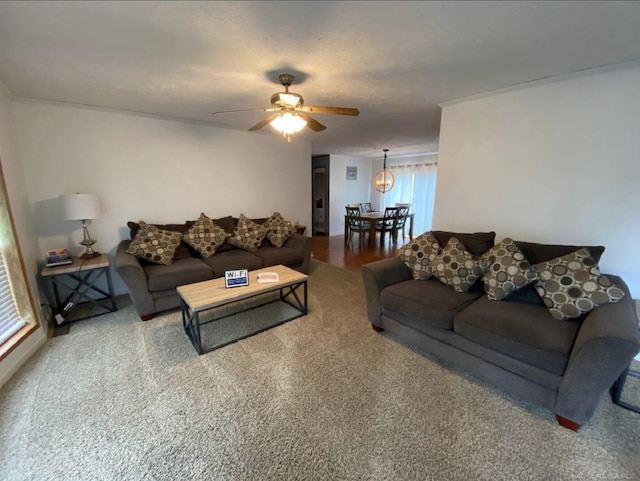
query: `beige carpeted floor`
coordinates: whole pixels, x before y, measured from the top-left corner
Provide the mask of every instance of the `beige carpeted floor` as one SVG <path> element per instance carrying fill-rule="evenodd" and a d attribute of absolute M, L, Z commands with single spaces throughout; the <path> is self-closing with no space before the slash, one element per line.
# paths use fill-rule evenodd
<path fill-rule="evenodd" d="M 179 311 L 169 312 L 147 323 L 140 322 L 129 304 L 115 313 L 72 324 L 68 335 L 55 337 L 14 376 L 0 393 L 0 480 L 392 480 L 635 480 L 640 478 L 640 416 L 616 406 L 605 395 L 593 419 L 578 434 L 557 426 L 551 412 L 524 404 L 371 329 L 366 317 L 363 288 L 359 275 L 314 261 L 309 286 L 309 315 L 199 357 L 181 330 Z"/>

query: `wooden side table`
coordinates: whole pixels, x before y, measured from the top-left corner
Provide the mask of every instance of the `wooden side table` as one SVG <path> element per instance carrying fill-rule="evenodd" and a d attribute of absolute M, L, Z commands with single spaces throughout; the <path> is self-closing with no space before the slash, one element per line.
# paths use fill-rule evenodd
<path fill-rule="evenodd" d="M 85 319 L 117 311 L 107 255 L 102 254 L 89 259 L 74 256 L 72 264 L 53 267 L 44 266 L 41 272 L 42 277 L 50 280 L 55 298 L 54 313 L 57 323 L 61 324 L 66 316 L 81 302 L 90 302 L 99 308 L 100 312 L 75 319 L 73 321 Z M 106 276 L 108 292 L 97 286 L 97 281 Z M 60 297 L 59 288 L 65 288 L 71 291 L 62 301 Z M 98 298 L 90 296 L 90 294 L 103 296 Z"/>
<path fill-rule="evenodd" d="M 296 233 L 300 235 L 304 235 L 304 233 L 307 227 L 304 225 L 295 225 L 294 228 L 296 229 Z"/>

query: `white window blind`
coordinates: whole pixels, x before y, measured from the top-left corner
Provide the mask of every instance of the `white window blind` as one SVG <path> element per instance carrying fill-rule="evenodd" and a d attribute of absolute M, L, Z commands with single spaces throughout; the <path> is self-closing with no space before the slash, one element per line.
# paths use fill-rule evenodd
<path fill-rule="evenodd" d="M 9 338 L 25 325 L 24 321 L 19 317 L 9 281 L 2 252 L 0 250 L 0 344 L 4 343 Z"/>

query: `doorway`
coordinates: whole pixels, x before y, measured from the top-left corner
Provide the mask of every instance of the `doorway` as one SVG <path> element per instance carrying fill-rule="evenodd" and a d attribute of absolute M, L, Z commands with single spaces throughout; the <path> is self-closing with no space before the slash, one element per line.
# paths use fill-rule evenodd
<path fill-rule="evenodd" d="M 312 236 L 322 236 L 329 235 L 329 155 L 325 156 L 312 157 L 313 168 L 312 175 Z"/>

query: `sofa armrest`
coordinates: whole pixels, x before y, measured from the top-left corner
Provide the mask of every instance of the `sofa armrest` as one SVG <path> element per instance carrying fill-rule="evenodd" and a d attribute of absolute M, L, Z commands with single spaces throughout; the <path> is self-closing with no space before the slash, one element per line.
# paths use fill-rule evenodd
<path fill-rule="evenodd" d="M 131 240 L 122 240 L 118 245 L 114 259 L 115 269 L 126 285 L 137 312 L 141 317 L 153 313 L 154 309 L 154 301 L 148 289 L 148 280 L 146 274 L 137 258 L 127 252 Z"/>
<path fill-rule="evenodd" d="M 303 262 L 301 266 L 298 270 L 305 274 L 309 274 L 310 270 L 310 264 L 312 248 L 312 238 L 298 234 L 292 234 L 286 241 L 284 245 L 286 247 L 301 251 L 303 256 Z"/>
<path fill-rule="evenodd" d="M 411 273 L 404 263 L 398 256 L 371 263 L 362 266 L 362 273 L 365 289 L 368 317 L 370 322 L 375 325 L 381 327 L 381 316 L 380 293 L 384 288 L 397 283 L 411 279 Z"/>
<path fill-rule="evenodd" d="M 594 412 L 605 391 L 610 388 L 640 349 L 640 333 L 634 304 L 627 286 L 621 278 L 611 275 L 607 275 L 616 285 L 625 291 L 625 297 L 617 303 L 599 306 L 588 314 L 580 327 L 558 394 L 556 413 L 579 424 L 587 422 Z"/>

